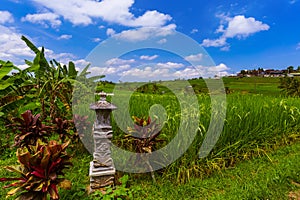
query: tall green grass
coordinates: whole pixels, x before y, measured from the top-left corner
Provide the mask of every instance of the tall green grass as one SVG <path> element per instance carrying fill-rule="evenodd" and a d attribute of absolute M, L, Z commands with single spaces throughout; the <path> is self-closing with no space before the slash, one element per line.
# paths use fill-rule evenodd
<path fill-rule="evenodd" d="M 199 118 L 199 123 L 196 130 L 196 136 L 187 150 L 181 157 L 171 164 L 155 173 L 160 179 L 175 183 L 183 183 L 196 178 L 205 178 L 213 174 L 213 172 L 222 170 L 226 168 L 234 166 L 240 161 L 250 159 L 256 156 L 265 156 L 271 163 L 276 162 L 270 155 L 271 151 L 285 145 L 288 145 L 296 140 L 300 142 L 300 99 L 296 98 L 288 98 L 249 94 L 233 94 L 227 95 L 227 102 L 226 117 L 223 130 L 218 141 L 208 156 L 201 159 L 199 157 L 199 150 L 207 133 L 211 119 L 211 99 L 209 95 L 197 95 L 198 105 L 192 104 L 188 101 L 182 103 L 186 106 L 180 107 L 180 102 L 175 95 L 170 94 L 162 95 L 133 93 L 128 103 L 124 100 L 127 94 L 123 91 L 120 95 L 120 98 L 113 102 L 117 105 L 121 116 L 129 117 L 129 121 L 132 115 L 141 116 L 158 114 L 156 112 L 162 113 L 162 118 L 158 120 L 163 126 L 160 137 L 166 141 L 157 148 L 162 148 L 168 144 L 177 134 L 182 122 L 181 116 L 190 117 L 190 121 L 185 120 L 184 127 L 189 131 L 189 124 L 191 124 Z M 81 158 L 76 157 L 74 162 L 83 164 L 79 168 L 73 169 L 75 174 L 79 169 L 82 180 L 85 176 L 84 183 L 79 184 L 73 192 L 76 198 L 81 195 L 86 196 L 85 191 L 85 187 L 88 183 L 88 170 L 89 162 L 92 158 L 85 153 Z M 125 149 L 133 151 L 134 148 L 126 143 L 125 137 L 125 131 L 119 128 L 123 126 L 126 130 L 126 121 L 117 121 L 113 115 L 112 120 L 114 134 L 113 143 Z M 189 142 L 188 138 L 187 140 L 179 141 L 177 148 Z M 145 179 L 144 174 L 132 175 L 137 178 Z M 72 180 L 76 186 L 78 179 L 72 176 Z M 188 107 L 197 107 L 197 113 Z M 71 194 L 69 192 L 62 195 L 62 197 L 66 197 Z M 75 191 L 80 187 L 80 195 Z M 0 195 L 4 197 L 4 191 Z M 2 166 L 8 163 L 3 162 Z"/>
<path fill-rule="evenodd" d="M 124 112 L 123 116 L 130 117 L 131 115 L 142 116 L 148 115 L 152 105 L 159 104 L 166 110 L 162 130 L 162 136 L 166 141 L 161 147 L 168 144 L 176 135 L 180 126 L 182 113 L 189 113 L 190 123 L 196 120 L 200 116 L 200 121 L 195 139 L 187 151 L 183 156 L 159 172 L 165 177 L 174 179 L 178 182 L 184 182 L 188 180 L 193 176 L 202 177 L 214 171 L 226 168 L 232 166 L 237 162 L 244 159 L 248 159 L 256 155 L 265 154 L 271 149 L 289 142 L 288 140 L 299 139 L 300 121 L 300 100 L 296 98 L 287 98 L 248 94 L 244 95 L 240 94 L 232 94 L 227 96 L 227 112 L 223 130 L 219 139 L 212 151 L 206 158 L 199 159 L 199 150 L 208 130 L 211 118 L 211 107 L 210 103 L 211 99 L 208 95 L 198 95 L 198 105 L 199 113 L 190 113 L 188 106 L 181 110 L 179 102 L 175 95 L 133 94 L 129 102 L 129 109 L 119 112 Z M 114 142 L 125 149 L 132 150 L 134 147 L 127 146 L 123 139 L 124 135 L 124 131 L 119 128 L 114 120 L 113 125 L 115 134 L 114 138 Z M 125 106 L 121 101 L 116 103 L 120 110 Z M 183 144 L 178 143 L 178 148 Z M 126 127 L 126 123 L 121 126 Z M 189 126 L 187 121 L 186 127 Z"/>

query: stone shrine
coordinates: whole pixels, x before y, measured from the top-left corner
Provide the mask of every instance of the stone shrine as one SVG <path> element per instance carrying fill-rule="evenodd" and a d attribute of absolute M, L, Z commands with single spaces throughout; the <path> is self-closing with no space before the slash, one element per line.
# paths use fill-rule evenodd
<path fill-rule="evenodd" d="M 96 114 L 96 120 L 93 126 L 94 150 L 93 156 L 93 160 L 90 164 L 89 177 L 90 175 L 90 192 L 91 192 L 109 185 L 113 185 L 114 181 L 115 169 L 113 161 L 111 157 L 111 140 L 113 133 L 111 125 L 110 116 L 111 112 L 117 108 L 116 106 L 110 103 L 106 100 L 107 95 L 114 95 L 112 94 L 107 94 L 102 92 L 97 94 L 100 95 L 100 100 L 95 103 L 90 105 L 90 109 L 95 110 Z"/>

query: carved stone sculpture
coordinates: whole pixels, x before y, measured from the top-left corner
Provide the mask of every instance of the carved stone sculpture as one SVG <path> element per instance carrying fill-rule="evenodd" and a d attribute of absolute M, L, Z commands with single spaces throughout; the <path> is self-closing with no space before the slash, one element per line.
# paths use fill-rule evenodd
<path fill-rule="evenodd" d="M 114 184 L 115 167 L 113 161 L 111 157 L 111 149 L 110 151 L 111 143 L 111 139 L 113 134 L 111 125 L 110 120 L 110 115 L 112 111 L 117 108 L 117 107 L 110 103 L 106 101 L 106 97 L 108 94 L 102 92 L 98 94 L 101 96 L 99 101 L 91 105 L 89 108 L 95 110 L 96 114 L 96 120 L 94 124 L 93 129 L 94 147 L 93 160 L 90 164 L 90 169 L 89 173 L 90 179 L 90 192 L 92 192 L 103 187 Z"/>

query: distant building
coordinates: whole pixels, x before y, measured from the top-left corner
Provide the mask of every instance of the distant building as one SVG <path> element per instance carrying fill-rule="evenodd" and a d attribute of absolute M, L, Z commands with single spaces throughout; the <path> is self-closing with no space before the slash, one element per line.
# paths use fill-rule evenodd
<path fill-rule="evenodd" d="M 300 73 L 290 73 L 286 75 L 289 77 L 300 77 Z"/>
<path fill-rule="evenodd" d="M 285 76 L 283 71 L 281 70 L 276 70 L 270 69 L 272 70 L 265 70 L 264 75 L 262 76 L 267 77 L 281 77 Z"/>

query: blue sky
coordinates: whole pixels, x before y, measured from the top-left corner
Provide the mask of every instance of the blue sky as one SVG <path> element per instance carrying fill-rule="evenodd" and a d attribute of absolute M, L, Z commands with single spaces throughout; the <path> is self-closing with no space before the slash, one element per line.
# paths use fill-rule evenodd
<path fill-rule="evenodd" d="M 74 61 L 78 68 L 82 68 L 90 61 L 87 57 L 93 49 L 104 42 L 109 38 L 125 38 L 134 43 L 158 36 L 161 44 L 167 41 L 168 37 L 176 32 L 181 33 L 199 43 L 199 52 L 194 52 L 186 47 L 187 51 L 181 60 L 173 54 L 152 49 L 137 51 L 114 57 L 108 56 L 107 61 L 102 63 L 101 66 L 92 65 L 94 72 L 116 75 L 135 73 L 139 76 L 159 73 L 180 74 L 187 78 L 196 76 L 189 63 L 183 58 L 191 58 L 200 61 L 208 53 L 214 62 L 206 66 L 202 62 L 196 63 L 203 71 L 199 74 L 220 75 L 226 75 L 238 72 L 242 69 L 253 69 L 258 67 L 280 69 L 285 68 L 292 65 L 296 67 L 300 65 L 300 1 L 296 0 L 257 1 L 209 0 L 162 1 L 156 0 L 104 0 L 100 1 L 92 0 L 29 0 L 25 1 L 17 0 L 2 0 L 0 7 L 0 60 L 12 60 L 18 66 L 25 68 L 24 59 L 32 59 L 33 55 L 20 39 L 21 35 L 25 35 L 38 46 L 44 46 L 46 50 L 46 56 L 50 59 L 54 58 L 61 62 L 65 63 L 70 60 Z M 149 62 L 153 68 L 145 70 Z M 102 52 L 97 52 L 96 56 L 107 50 L 100 48 Z M 96 67 L 103 69 L 97 71 Z M 110 51 L 114 51 L 112 47 Z"/>

